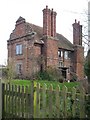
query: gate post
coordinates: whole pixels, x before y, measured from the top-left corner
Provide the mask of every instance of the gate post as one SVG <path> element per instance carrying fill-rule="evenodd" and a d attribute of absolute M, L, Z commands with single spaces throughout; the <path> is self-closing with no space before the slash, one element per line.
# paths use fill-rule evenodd
<path fill-rule="evenodd" d="M 1 78 L 0 81 L 0 120 L 2 119 L 2 87 Z"/>

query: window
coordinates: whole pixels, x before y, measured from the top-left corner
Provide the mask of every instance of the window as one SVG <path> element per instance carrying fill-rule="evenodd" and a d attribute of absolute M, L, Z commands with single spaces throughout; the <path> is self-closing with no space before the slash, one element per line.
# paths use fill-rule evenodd
<path fill-rule="evenodd" d="M 16 70 L 17 74 L 21 74 L 22 72 L 22 64 L 17 64 L 16 66 Z"/>
<path fill-rule="evenodd" d="M 67 59 L 68 59 L 68 51 L 65 51 L 64 54 L 64 58 Z"/>
<path fill-rule="evenodd" d="M 58 56 L 61 57 L 63 56 L 63 51 L 59 50 L 58 51 Z"/>
<path fill-rule="evenodd" d="M 64 58 L 66 59 L 70 59 L 71 57 L 71 51 L 65 51 L 64 54 Z"/>
<path fill-rule="evenodd" d="M 23 45 L 19 44 L 17 45 L 16 46 L 16 55 L 21 55 L 22 53 L 22 46 Z"/>
<path fill-rule="evenodd" d="M 59 61 L 59 67 L 63 67 L 63 62 L 61 61 Z"/>

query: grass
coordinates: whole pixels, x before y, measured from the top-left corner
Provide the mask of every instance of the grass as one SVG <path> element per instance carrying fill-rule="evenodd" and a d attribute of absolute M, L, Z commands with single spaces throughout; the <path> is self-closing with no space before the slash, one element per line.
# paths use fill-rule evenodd
<path fill-rule="evenodd" d="M 60 87 L 61 90 L 63 86 L 66 86 L 70 91 L 72 87 L 74 87 L 79 86 L 79 82 L 69 82 L 71 83 L 66 82 L 62 83 L 53 81 L 41 80 L 34 80 L 34 86 L 36 86 L 38 82 L 39 83 L 40 83 L 41 88 L 45 83 L 48 89 L 52 83 L 53 88 L 55 89 L 57 86 L 58 84 Z M 30 80 L 11 80 L 10 83 L 12 84 L 19 85 L 23 86 L 21 85 L 25 86 L 29 86 L 31 83 L 31 81 Z"/>
<path fill-rule="evenodd" d="M 11 80 L 10 83 L 12 84 L 25 86 L 29 86 L 31 83 L 31 81 L 27 80 L 21 80 L 15 79 L 17 80 Z"/>

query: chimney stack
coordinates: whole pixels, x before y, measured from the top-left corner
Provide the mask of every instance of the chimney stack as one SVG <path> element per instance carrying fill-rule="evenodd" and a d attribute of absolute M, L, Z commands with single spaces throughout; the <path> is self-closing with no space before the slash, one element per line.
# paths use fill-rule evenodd
<path fill-rule="evenodd" d="M 55 11 L 54 12 L 52 8 L 51 15 L 51 36 L 54 37 L 56 36 L 56 17 L 57 13 Z"/>
<path fill-rule="evenodd" d="M 82 25 L 80 25 L 80 21 L 77 22 L 75 18 L 75 23 L 73 25 L 73 44 L 76 45 L 81 45 L 82 47 Z"/>
<path fill-rule="evenodd" d="M 54 12 L 52 8 L 52 10 L 48 9 L 48 6 L 46 6 L 46 7 L 43 11 L 43 35 L 55 37 L 56 35 L 56 17 L 57 13 L 55 11 Z"/>
<path fill-rule="evenodd" d="M 47 5 L 45 9 L 43 9 L 43 35 L 50 36 L 51 36 L 51 10 L 47 8 L 49 7 Z"/>

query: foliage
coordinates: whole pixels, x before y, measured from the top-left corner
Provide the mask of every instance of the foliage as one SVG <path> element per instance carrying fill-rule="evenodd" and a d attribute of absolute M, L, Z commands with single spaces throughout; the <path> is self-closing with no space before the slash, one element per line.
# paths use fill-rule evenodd
<path fill-rule="evenodd" d="M 89 49 L 86 59 L 84 66 L 84 69 L 85 73 L 88 78 L 89 81 L 90 77 L 90 51 Z"/>
<path fill-rule="evenodd" d="M 86 101 L 86 105 L 87 115 L 90 119 L 90 95 L 88 95 L 88 99 Z"/>
<path fill-rule="evenodd" d="M 78 78 L 76 74 L 77 73 L 71 72 L 71 77 L 72 75 L 70 82 L 74 82 L 77 81 L 77 77 Z"/>
<path fill-rule="evenodd" d="M 12 79 L 15 77 L 15 73 L 12 66 L 10 65 L 9 64 L 6 68 L 2 68 L 2 77 L 5 79 L 11 80 Z"/>
<path fill-rule="evenodd" d="M 36 75 L 36 79 L 42 80 L 55 81 L 63 82 L 64 79 L 60 72 L 60 70 L 55 68 L 49 67 L 48 66 L 47 70 L 45 70 L 42 72 L 38 72 Z"/>
<path fill-rule="evenodd" d="M 2 68 L 2 78 L 7 78 L 7 72 L 8 74 L 7 69 L 7 68 Z"/>

